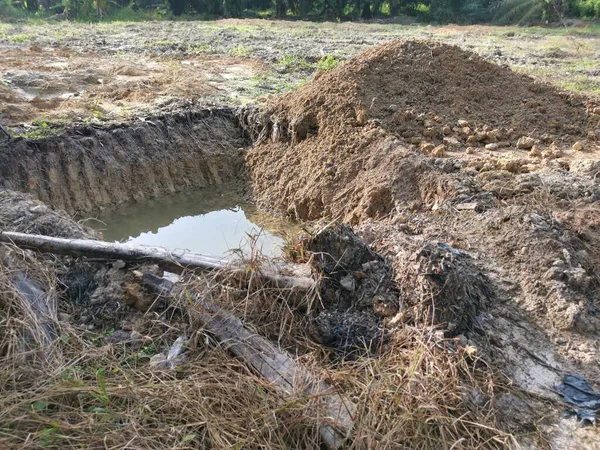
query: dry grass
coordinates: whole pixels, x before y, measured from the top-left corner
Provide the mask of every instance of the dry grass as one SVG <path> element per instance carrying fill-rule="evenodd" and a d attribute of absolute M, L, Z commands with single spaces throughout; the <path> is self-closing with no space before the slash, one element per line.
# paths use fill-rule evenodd
<path fill-rule="evenodd" d="M 106 333 L 92 332 L 65 322 L 60 322 L 60 334 L 53 344 L 52 361 L 28 358 L 18 349 L 22 330 L 28 327 L 25 303 L 11 286 L 11 274 L 5 268 L 0 274 L 0 283 L 3 287 L 1 321 L 2 344 L 0 384 L 0 448 L 129 448 L 140 449 L 191 448 L 274 449 L 319 448 L 319 419 L 302 414 L 306 399 L 285 399 L 231 356 L 191 320 L 185 309 L 192 307 L 184 292 L 165 314 L 147 313 L 144 319 L 144 341 L 108 344 Z M 405 326 L 394 331 L 393 336 L 376 357 L 347 361 L 331 358 L 330 351 L 311 342 L 303 333 L 307 314 L 292 307 L 285 293 L 264 289 L 223 288 L 223 282 L 213 277 L 196 277 L 188 283 L 188 290 L 200 291 L 222 306 L 232 309 L 252 328 L 275 341 L 356 403 L 358 409 L 353 436 L 347 448 L 467 449 L 472 448 L 508 448 L 514 445 L 513 436 L 500 430 L 493 406 L 496 393 L 507 388 L 506 381 L 479 359 L 473 349 L 461 347 L 456 341 L 445 339 L 431 327 Z M 187 363 L 174 370 L 151 370 L 148 357 L 168 348 L 181 334 L 187 337 Z M 32 270 L 46 274 L 44 286 L 49 289 L 56 285 L 51 272 L 31 259 Z"/>

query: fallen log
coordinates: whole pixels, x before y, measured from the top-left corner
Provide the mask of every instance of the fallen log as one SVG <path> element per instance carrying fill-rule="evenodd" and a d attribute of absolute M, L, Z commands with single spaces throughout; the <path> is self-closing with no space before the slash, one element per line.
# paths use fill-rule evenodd
<path fill-rule="evenodd" d="M 273 384 L 273 386 L 288 398 L 306 400 L 314 405 L 306 410 L 311 416 L 322 414 L 322 419 L 325 423 L 319 429 L 321 437 L 326 446 L 331 449 L 338 449 L 343 447 L 353 427 L 353 417 L 357 407 L 337 393 L 331 387 L 294 361 L 287 353 L 279 349 L 271 342 L 245 328 L 240 320 L 232 314 L 207 301 L 198 300 L 194 308 L 190 313 L 230 351 L 251 367 L 261 376 Z"/>
<path fill-rule="evenodd" d="M 185 289 L 186 294 L 195 300 L 187 309 L 190 315 L 209 332 L 229 351 L 248 365 L 256 373 L 271 383 L 274 388 L 290 400 L 306 401 L 308 405 L 304 412 L 314 418 L 320 414 L 323 422 L 319 429 L 320 435 L 327 448 L 336 450 L 342 448 L 347 440 L 353 427 L 353 417 L 356 413 L 356 406 L 337 392 L 330 386 L 299 364 L 286 352 L 280 349 L 270 341 L 244 327 L 240 319 L 208 300 L 203 296 Z M 142 282 L 146 287 L 162 296 L 173 296 L 177 288 L 167 280 L 158 277 L 139 274 Z"/>
<path fill-rule="evenodd" d="M 180 272 L 185 269 L 211 271 L 225 269 L 242 276 L 249 275 L 248 267 L 241 261 L 236 261 L 226 258 L 218 258 L 183 250 L 171 250 L 160 247 L 148 246 L 139 246 L 122 243 L 110 243 L 102 241 L 82 239 L 69 239 L 14 232 L 1 232 L 0 240 L 23 248 L 37 250 L 41 252 L 73 256 L 78 256 L 111 260 L 118 259 L 125 261 L 143 263 L 154 263 L 167 270 L 174 272 Z M 253 278 L 258 278 L 263 282 L 277 288 L 292 290 L 299 293 L 309 292 L 315 289 L 316 283 L 310 275 L 310 269 L 304 265 L 296 265 L 282 264 L 271 261 L 263 263 L 253 274 Z"/>

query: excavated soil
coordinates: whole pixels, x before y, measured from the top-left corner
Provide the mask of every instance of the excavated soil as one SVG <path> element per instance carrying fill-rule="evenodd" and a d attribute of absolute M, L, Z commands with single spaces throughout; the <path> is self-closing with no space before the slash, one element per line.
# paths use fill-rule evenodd
<path fill-rule="evenodd" d="M 391 261 L 398 288 L 398 314 L 382 319 L 382 330 L 401 323 L 427 323 L 441 325 L 445 333 L 500 367 L 523 390 L 556 401 L 555 387 L 565 373 L 579 373 L 591 380 L 600 379 L 600 312 L 597 296 L 600 289 L 598 212 L 600 208 L 599 150 L 600 112 L 597 101 L 563 92 L 483 60 L 456 47 L 422 42 L 390 42 L 357 56 L 342 67 L 318 76 L 295 92 L 271 100 L 261 111 L 246 110 L 243 125 L 257 143 L 246 156 L 254 194 L 260 205 L 296 219 L 336 218 L 356 225 L 363 239 Z M 569 438 L 569 448 L 587 448 L 574 431 Z M 559 442 L 562 433 L 554 430 L 550 441 Z"/>
<path fill-rule="evenodd" d="M 468 423 L 490 424 L 515 433 L 516 439 L 557 448 L 590 448 L 597 441 L 596 428 L 581 430 L 572 419 L 565 428 L 555 388 L 565 374 L 577 373 L 593 382 L 600 379 L 600 310 L 597 298 L 600 291 L 600 164 L 599 159 L 600 111 L 595 100 L 567 94 L 452 46 L 411 41 L 388 43 L 361 54 L 339 68 L 319 74 L 299 90 L 271 100 L 260 110 L 200 109 L 193 107 L 120 125 L 71 128 L 61 135 L 38 140 L 14 139 L 0 147 L 0 173 L 5 189 L 0 192 L 0 227 L 56 236 L 94 237 L 91 231 L 28 197 L 9 190 L 26 191 L 54 207 L 73 213 L 91 212 L 115 204 L 244 178 L 242 159 L 245 155 L 252 191 L 260 206 L 300 220 L 327 219 L 328 225 L 288 244 L 291 255 L 312 267 L 321 289 L 311 303 L 296 304 L 280 293 L 251 293 L 248 286 L 224 285 L 216 278 L 202 278 L 206 296 L 237 312 L 251 326 L 304 361 L 329 361 L 343 365 L 354 359 L 374 384 L 367 387 L 369 399 L 390 384 L 390 409 L 373 420 L 411 416 L 402 401 L 418 401 L 417 411 L 433 409 L 415 419 L 419 430 L 440 416 L 432 435 L 447 417 L 468 417 Z M 111 264 L 47 257 L 56 263 L 61 299 L 71 300 L 68 320 L 90 330 L 112 328 L 113 335 L 101 339 L 112 346 L 139 333 L 134 322 L 153 320 L 173 329 L 170 306 L 145 290 L 138 275 L 163 276 L 158 267 L 136 267 L 117 261 Z M 440 363 L 433 355 L 446 353 L 469 361 L 469 379 L 491 370 L 500 370 L 515 387 L 512 394 L 500 376 L 451 388 L 421 384 L 421 377 Z M 401 365 L 394 366 L 389 380 L 372 371 L 365 354 L 410 355 Z M 509 448 L 509 441 L 494 443 L 478 435 L 448 443 L 447 448 L 483 446 Z M 335 385 L 350 392 L 350 383 L 333 370 L 328 376 Z M 419 347 L 411 334 L 416 329 L 428 345 Z M 256 141 L 247 152 L 242 129 Z M 332 226 L 332 218 L 355 226 Z M 452 410 L 443 416 L 435 402 Z M 406 391 L 396 390 L 405 383 L 416 385 Z M 438 372 L 428 381 L 445 379 Z"/>
<path fill-rule="evenodd" d="M 549 159 L 579 140 L 583 148 L 595 149 L 600 119 L 600 108 L 584 98 L 568 94 L 502 67 L 485 61 L 476 55 L 453 46 L 411 41 L 395 41 L 365 52 L 338 69 L 319 76 L 295 92 L 273 100 L 264 107 L 260 118 L 250 117 L 249 124 L 260 143 L 249 154 L 247 159 L 259 203 L 299 219 L 313 219 L 323 216 L 336 216 L 354 223 L 368 217 L 384 217 L 397 206 L 408 206 L 436 187 L 435 182 L 424 176 L 423 160 L 414 149 L 436 156 L 457 151 L 461 157 L 477 152 L 485 146 L 500 155 L 520 147 L 519 158 L 527 155 L 535 142 L 539 156 L 546 152 Z"/>
<path fill-rule="evenodd" d="M 98 127 L 86 126 L 68 128 L 59 135 L 36 140 L 22 138 L 0 143 L 0 176 L 4 188 L 30 193 L 53 207 L 75 214 L 97 213 L 101 209 L 126 202 L 141 201 L 163 195 L 229 182 L 238 182 L 242 176 L 241 165 L 243 154 L 241 150 L 246 144 L 232 110 L 227 108 L 213 109 L 188 107 L 173 112 L 126 123 Z"/>

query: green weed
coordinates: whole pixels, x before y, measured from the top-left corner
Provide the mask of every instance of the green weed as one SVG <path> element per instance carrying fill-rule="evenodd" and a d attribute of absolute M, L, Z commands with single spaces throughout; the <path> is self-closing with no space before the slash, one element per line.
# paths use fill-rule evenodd
<path fill-rule="evenodd" d="M 31 42 L 33 40 L 34 36 L 33 34 L 21 33 L 20 34 L 10 35 L 9 35 L 5 38 L 10 42 L 14 44 L 22 44 Z"/>
<path fill-rule="evenodd" d="M 21 135 L 23 138 L 31 140 L 41 139 L 57 134 L 58 130 L 56 128 L 52 128 L 49 123 L 42 119 L 37 119 L 32 122 L 32 125 L 36 127 L 36 128 L 23 132 Z"/>
<path fill-rule="evenodd" d="M 316 65 L 317 70 L 324 72 L 331 70 L 338 66 L 342 61 L 334 56 L 332 55 L 326 55 L 317 62 Z"/>
<path fill-rule="evenodd" d="M 188 53 L 216 53 L 216 50 L 212 45 L 208 44 L 188 44 L 187 49 L 186 49 Z"/>
<path fill-rule="evenodd" d="M 313 65 L 311 64 L 304 58 L 299 57 L 295 55 L 289 55 L 285 54 L 279 59 L 278 64 L 282 72 L 308 71 L 313 70 Z"/>
<path fill-rule="evenodd" d="M 228 54 L 229 56 L 238 57 L 249 57 L 253 56 L 253 51 L 251 48 L 241 44 L 238 45 L 228 50 Z"/>

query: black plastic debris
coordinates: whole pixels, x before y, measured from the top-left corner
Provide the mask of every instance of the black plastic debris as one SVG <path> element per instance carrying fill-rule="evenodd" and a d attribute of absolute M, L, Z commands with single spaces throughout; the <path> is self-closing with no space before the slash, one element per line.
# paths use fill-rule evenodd
<path fill-rule="evenodd" d="M 595 392 L 592 386 L 584 379 L 576 375 L 567 375 L 563 378 L 563 382 L 556 388 L 563 398 L 563 400 L 570 406 L 581 422 L 581 426 L 591 425 L 595 424 L 598 411 L 600 408 L 600 393 Z"/>

